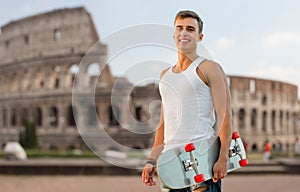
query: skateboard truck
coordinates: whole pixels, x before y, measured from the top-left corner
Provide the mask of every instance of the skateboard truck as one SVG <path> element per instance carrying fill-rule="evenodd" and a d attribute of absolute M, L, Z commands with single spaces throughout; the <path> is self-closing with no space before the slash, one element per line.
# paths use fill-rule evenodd
<path fill-rule="evenodd" d="M 234 148 L 229 151 L 229 157 L 233 157 L 233 156 L 237 155 L 239 156 L 241 160 L 240 159 L 239 164 L 241 167 L 246 166 L 249 164 L 247 159 L 243 159 L 243 158 L 239 152 L 241 151 L 239 143 L 237 141 L 238 138 L 240 138 L 240 136 L 238 132 L 233 132 L 232 135 L 232 139 L 235 141 Z"/>
<path fill-rule="evenodd" d="M 197 166 L 198 164 L 197 158 L 196 160 L 192 152 L 193 151 L 196 149 L 194 144 L 192 143 L 190 143 L 185 146 L 185 151 L 190 153 L 190 159 L 188 160 L 183 161 L 183 165 L 186 172 L 192 170 L 194 170 L 196 174 L 194 177 L 194 181 L 197 183 L 204 182 L 205 180 L 204 174 L 200 174 Z"/>

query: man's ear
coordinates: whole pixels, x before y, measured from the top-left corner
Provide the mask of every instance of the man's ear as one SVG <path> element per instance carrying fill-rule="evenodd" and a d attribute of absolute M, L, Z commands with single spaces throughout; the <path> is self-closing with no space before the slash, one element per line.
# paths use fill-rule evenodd
<path fill-rule="evenodd" d="M 198 42 L 201 42 L 204 36 L 203 33 L 200 33 L 198 36 Z"/>

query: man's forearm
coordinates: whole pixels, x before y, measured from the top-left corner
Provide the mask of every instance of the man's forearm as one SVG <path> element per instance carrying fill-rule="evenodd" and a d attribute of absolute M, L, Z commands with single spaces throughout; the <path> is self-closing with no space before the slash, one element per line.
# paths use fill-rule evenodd
<path fill-rule="evenodd" d="M 159 156 L 163 149 L 164 139 L 164 127 L 163 122 L 158 128 L 156 133 L 154 143 L 150 154 L 148 158 L 150 158 L 154 160 L 157 160 Z"/>
<path fill-rule="evenodd" d="M 219 135 L 221 143 L 220 156 L 220 158 L 228 159 L 230 144 L 231 143 L 232 127 L 230 115 L 226 117 L 225 116 L 223 123 L 222 123 Z"/>

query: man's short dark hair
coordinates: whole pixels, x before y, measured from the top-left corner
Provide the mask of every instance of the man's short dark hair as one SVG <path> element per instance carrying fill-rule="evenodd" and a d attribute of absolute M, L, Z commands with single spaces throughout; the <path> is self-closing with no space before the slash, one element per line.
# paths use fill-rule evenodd
<path fill-rule="evenodd" d="M 198 23 L 199 27 L 199 34 L 202 33 L 203 27 L 203 23 L 201 19 L 198 14 L 192 11 L 188 10 L 185 10 L 178 12 L 175 18 L 174 23 L 174 25 L 177 19 L 192 18 L 196 19 Z"/>

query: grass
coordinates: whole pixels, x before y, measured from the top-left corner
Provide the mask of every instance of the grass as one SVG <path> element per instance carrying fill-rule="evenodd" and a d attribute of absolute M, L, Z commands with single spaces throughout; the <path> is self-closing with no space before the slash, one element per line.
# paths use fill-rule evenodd
<path fill-rule="evenodd" d="M 91 151 L 89 151 L 77 152 L 73 150 L 63 151 L 64 150 L 59 150 L 43 151 L 36 149 L 32 149 L 28 150 L 28 148 L 26 151 L 28 158 L 94 158 L 98 156 Z M 294 155 L 293 153 L 289 152 L 272 152 L 271 159 L 273 159 L 281 157 L 299 157 L 299 155 Z M 263 153 L 259 153 L 258 152 L 254 153 L 247 153 L 247 159 L 250 161 L 259 161 L 263 160 Z M 146 157 L 139 152 L 134 152 L 134 151 L 127 154 L 129 158 L 144 158 Z M 0 150 L 0 158 L 3 157 L 3 152 L 4 151 Z"/>
<path fill-rule="evenodd" d="M 97 156 L 94 153 L 90 151 L 76 152 L 71 150 L 65 151 L 59 150 L 43 151 L 36 149 L 27 149 L 26 151 L 25 149 L 28 158 L 93 158 Z M 3 152 L 4 151 L 0 150 L 0 157 L 3 157 Z"/>

